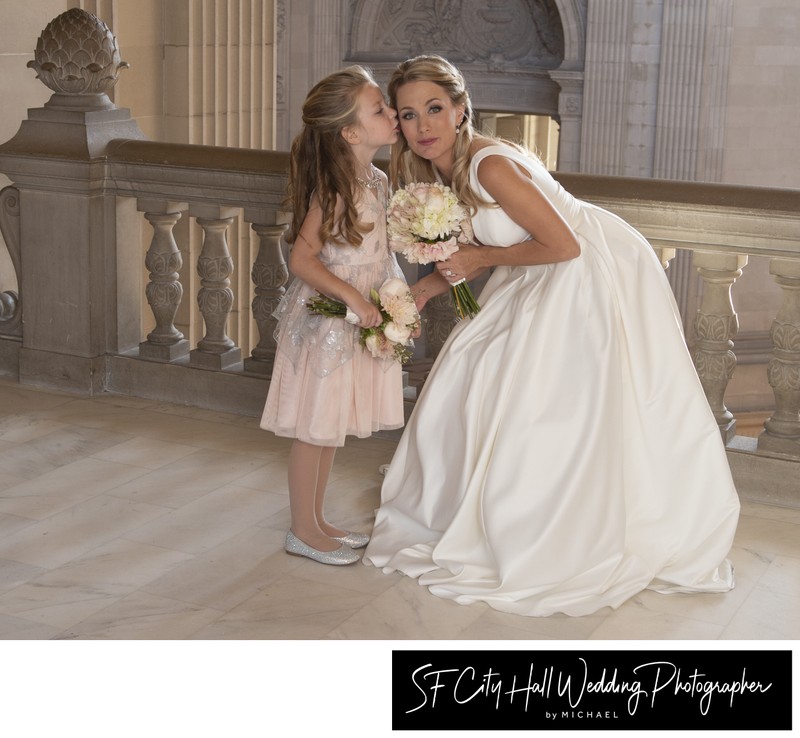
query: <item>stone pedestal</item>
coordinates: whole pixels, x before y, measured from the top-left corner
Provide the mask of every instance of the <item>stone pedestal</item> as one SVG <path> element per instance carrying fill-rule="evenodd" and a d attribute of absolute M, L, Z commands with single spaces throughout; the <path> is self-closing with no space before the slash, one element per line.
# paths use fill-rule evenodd
<path fill-rule="evenodd" d="M 18 192 L 22 259 L 19 272 L 23 332 L 19 358 L 19 381 L 91 394 L 104 389 L 107 355 L 134 348 L 139 339 L 133 315 L 141 308 L 118 298 L 118 279 L 131 279 L 125 268 L 118 268 L 117 232 L 117 200 L 106 184 L 104 154 L 109 141 L 118 138 L 145 138 L 128 110 L 116 108 L 106 94 L 127 64 L 120 61 L 113 35 L 99 19 L 77 8 L 56 17 L 41 34 L 31 66 L 36 70 L 38 78 L 55 92 L 43 108 L 31 109 L 15 137 L 0 147 L 0 170 L 12 179 Z"/>

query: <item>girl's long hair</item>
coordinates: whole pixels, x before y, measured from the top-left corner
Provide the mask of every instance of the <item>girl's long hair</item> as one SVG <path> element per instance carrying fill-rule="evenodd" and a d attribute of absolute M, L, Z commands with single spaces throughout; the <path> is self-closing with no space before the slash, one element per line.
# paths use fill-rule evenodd
<path fill-rule="evenodd" d="M 459 199 L 473 211 L 480 205 L 490 204 L 474 191 L 469 182 L 470 149 L 476 135 L 472 125 L 472 106 L 462 73 L 447 60 L 437 55 L 425 55 L 412 58 L 400 63 L 393 73 L 388 84 L 388 95 L 391 107 L 397 108 L 397 91 L 404 84 L 417 81 L 432 82 L 442 87 L 454 105 L 463 105 L 465 110 L 464 118 L 457 135 L 454 150 L 454 165 L 451 184 L 451 188 Z M 402 135 L 392 147 L 390 162 L 390 177 L 393 188 L 412 182 L 437 181 L 432 162 L 415 155 Z"/>
<path fill-rule="evenodd" d="M 343 129 L 358 123 L 358 95 L 367 84 L 377 86 L 371 74 L 361 66 L 353 65 L 323 78 L 309 92 L 302 108 L 303 129 L 293 141 L 290 154 L 290 166 L 287 205 L 292 209 L 293 215 L 287 239 L 291 244 L 295 241 L 309 208 L 312 194 L 316 193 L 322 209 L 322 224 L 319 235 L 323 243 L 330 240 L 338 244 L 361 245 L 364 234 L 370 231 L 373 226 L 360 222 L 355 202 L 356 164 L 350 146 L 341 134 Z M 339 217 L 335 218 L 338 199 L 342 205 Z"/>

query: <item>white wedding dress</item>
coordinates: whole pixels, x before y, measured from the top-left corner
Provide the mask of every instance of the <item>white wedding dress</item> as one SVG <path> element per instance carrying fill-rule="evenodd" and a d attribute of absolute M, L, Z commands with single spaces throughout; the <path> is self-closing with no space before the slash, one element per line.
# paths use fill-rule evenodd
<path fill-rule="evenodd" d="M 733 570 L 728 559 L 740 509 L 721 438 L 685 344 L 676 304 L 661 264 L 644 237 L 615 215 L 570 196 L 539 162 L 507 146 L 490 146 L 480 151 L 472 163 L 472 185 L 483 197 L 492 200 L 476 179 L 477 163 L 486 155 L 501 154 L 521 164 L 578 235 L 582 253 L 577 259 L 554 265 L 496 268 L 479 298 L 481 313 L 456 325 L 432 369 L 383 482 L 382 500 L 364 562 L 416 577 L 436 595 L 465 604 L 482 601 L 499 610 L 533 616 L 589 614 L 605 606 L 616 607 L 645 588 L 666 592 L 725 592 L 733 587 Z M 505 247 L 529 237 L 498 208 L 481 208 L 472 221 L 480 242 Z"/>

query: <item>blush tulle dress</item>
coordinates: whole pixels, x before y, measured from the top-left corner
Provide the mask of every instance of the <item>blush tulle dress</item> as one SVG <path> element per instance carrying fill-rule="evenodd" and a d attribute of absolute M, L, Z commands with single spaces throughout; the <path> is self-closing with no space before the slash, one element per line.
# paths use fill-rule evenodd
<path fill-rule="evenodd" d="M 333 318 L 310 314 L 306 306 L 307 299 L 315 295 L 316 291 L 300 279 L 294 279 L 276 310 L 278 321 L 276 332 L 277 348 L 273 371 L 260 427 L 279 436 L 295 438 L 311 444 L 323 446 L 343 446 L 348 435 L 364 438 L 377 431 L 400 428 L 404 423 L 401 365 L 396 361 L 373 358 L 359 343 L 360 329 L 337 317 Z M 385 198 L 379 193 L 377 199 L 369 190 L 358 188 L 358 204 L 362 222 L 375 223 L 359 247 L 325 243 L 318 257 L 331 272 L 352 285 L 368 299 L 371 288 L 377 289 L 390 277 L 404 278 L 394 255 L 387 246 Z"/>
<path fill-rule="evenodd" d="M 532 616 L 589 614 L 607 606 L 615 608 L 646 587 L 661 592 L 725 592 L 733 587 L 733 570 L 728 558 L 738 520 L 739 502 L 719 432 L 686 347 L 674 298 L 661 265 L 645 238 L 618 217 L 569 195 L 536 159 L 503 144 L 481 149 L 472 162 L 471 183 L 478 193 L 491 200 L 476 178 L 477 165 L 484 156 L 503 155 L 522 165 L 579 237 L 582 255 L 562 264 L 496 268 L 479 297 L 480 314 L 455 326 L 432 369 L 387 472 L 372 537 L 364 557 L 365 563 L 418 578 L 433 594 L 465 604 L 481 601 L 498 610 Z M 472 219 L 475 235 L 483 243 L 506 247 L 530 237 L 500 209 L 484 207 Z"/>

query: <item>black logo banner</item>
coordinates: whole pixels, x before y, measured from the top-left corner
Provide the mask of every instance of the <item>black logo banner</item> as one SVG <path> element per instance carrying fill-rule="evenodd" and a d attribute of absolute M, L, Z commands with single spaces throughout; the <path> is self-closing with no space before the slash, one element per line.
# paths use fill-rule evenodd
<path fill-rule="evenodd" d="M 678 730 L 792 730 L 792 650 L 593 651 L 580 649 L 555 651 L 447 651 L 394 650 L 392 654 L 392 730 Z"/>

